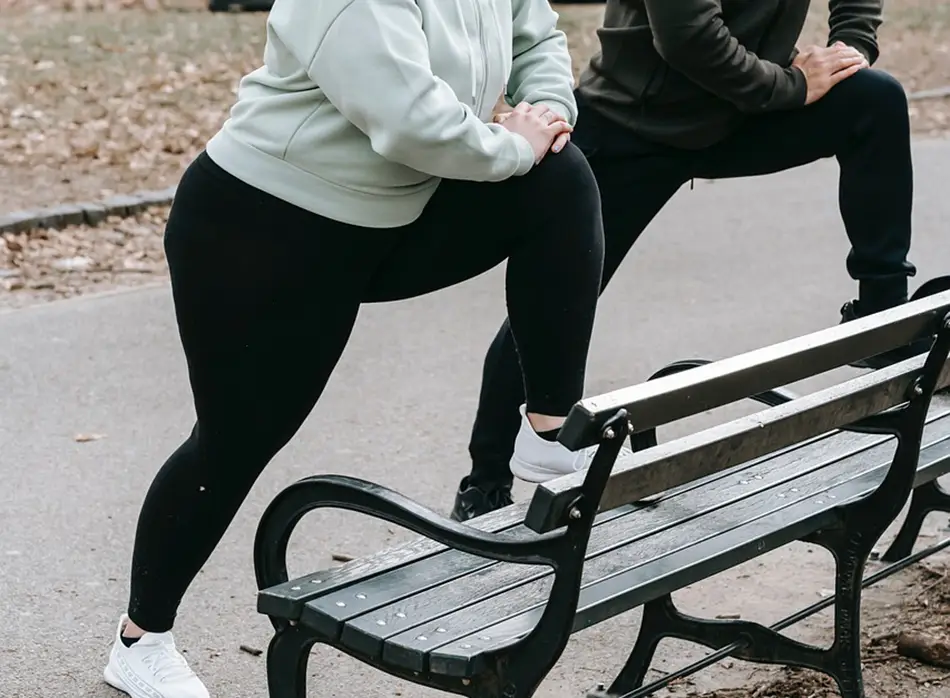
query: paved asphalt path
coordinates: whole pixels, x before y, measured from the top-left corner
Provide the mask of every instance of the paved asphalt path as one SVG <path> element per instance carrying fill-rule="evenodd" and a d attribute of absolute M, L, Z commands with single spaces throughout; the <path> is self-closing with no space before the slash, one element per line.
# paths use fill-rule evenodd
<path fill-rule="evenodd" d="M 137 508 L 154 471 L 191 427 L 192 414 L 167 286 L 68 301 L 0 313 L 0 697 L 73 696 L 104 698 L 118 694 L 101 684 L 101 669 L 127 590 L 126 578 Z M 255 614 L 251 546 L 256 520 L 278 489 L 306 474 L 331 471 L 353 474 L 393 486 L 444 512 L 466 467 L 466 441 L 473 413 L 483 350 L 504 315 L 501 273 L 497 270 L 452 290 L 413 301 L 365 308 L 351 343 L 320 404 L 300 434 L 260 480 L 225 539 L 194 586 L 182 610 L 177 639 L 217 697 L 265 698 L 264 660 L 239 650 L 241 644 L 264 648 L 269 638 L 267 620 Z M 662 213 L 611 286 L 599 310 L 588 392 L 609 390 L 641 379 L 671 359 L 695 356 L 720 357 L 837 323 L 839 306 L 854 293 L 843 267 L 848 245 L 837 215 L 836 164 L 825 163 L 762 179 L 687 185 Z M 917 179 L 915 260 L 922 279 L 950 270 L 950 142 L 920 142 L 916 148 Z M 292 573 L 332 564 L 332 553 L 365 554 L 400 540 L 405 534 L 352 514 L 319 514 L 307 519 L 292 544 Z M 637 613 L 581 634 L 540 695 L 577 696 L 623 661 Z M 801 549 L 758 564 L 759 574 L 734 577 L 744 598 L 742 612 L 766 620 L 791 609 L 772 606 L 769 599 L 785 596 L 814 601 L 815 589 L 830 583 L 818 565 L 812 587 Z M 311 696 L 423 696 L 435 693 L 405 686 L 329 651 L 317 649 L 311 664 Z M 685 595 L 690 611 L 735 598 L 736 590 L 712 583 Z M 677 644 L 663 654 L 663 665 L 671 669 L 688 655 Z M 798 582 L 779 594 L 768 592 L 768 579 L 788 587 L 788 573 L 797 568 Z M 77 444 L 79 433 L 105 435 L 101 440 Z"/>

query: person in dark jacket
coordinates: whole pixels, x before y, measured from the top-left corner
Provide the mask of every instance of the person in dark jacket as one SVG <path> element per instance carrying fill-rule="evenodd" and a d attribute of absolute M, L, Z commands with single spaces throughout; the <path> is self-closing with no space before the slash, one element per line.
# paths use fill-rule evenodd
<path fill-rule="evenodd" d="M 600 188 L 605 232 L 604 288 L 641 233 L 681 185 L 695 178 L 731 178 L 773 173 L 834 156 L 840 164 L 840 210 L 851 245 L 845 268 L 858 285 L 857 300 L 846 302 L 840 313 L 845 321 L 905 303 L 908 296 L 908 279 L 916 270 L 907 258 L 910 245 L 913 184 L 908 107 L 903 86 L 887 73 L 870 68 L 880 55 L 876 33 L 881 23 L 882 0 L 830 0 L 830 34 L 827 45 L 796 48 L 809 8 L 810 0 L 607 0 L 604 27 L 598 31 L 601 48 L 583 73 L 576 94 L 580 112 L 572 139 L 588 157 Z M 470 444 L 473 471 L 461 482 L 452 516 L 463 521 L 512 503 L 510 461 L 519 426 L 518 406 L 525 400 L 514 342 L 507 321 L 494 339 L 485 360 L 480 400 Z M 904 358 L 919 347 L 867 360 L 861 365 L 873 368 Z"/>

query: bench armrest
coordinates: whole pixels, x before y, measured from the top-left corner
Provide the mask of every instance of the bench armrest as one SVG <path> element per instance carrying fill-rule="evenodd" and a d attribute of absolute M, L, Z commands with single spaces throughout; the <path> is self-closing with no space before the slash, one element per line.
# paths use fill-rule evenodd
<path fill-rule="evenodd" d="M 557 569 L 563 556 L 559 552 L 566 530 L 539 535 L 526 530 L 516 533 L 510 530 L 498 533 L 486 532 L 446 518 L 396 491 L 374 483 L 353 477 L 337 475 L 319 475 L 302 479 L 282 491 L 272 502 L 264 513 L 258 528 L 254 548 L 255 568 L 259 590 L 287 582 L 286 552 L 291 534 L 304 515 L 319 508 L 335 508 L 363 513 L 403 527 L 448 547 L 489 559 L 513 563 L 546 565 Z"/>

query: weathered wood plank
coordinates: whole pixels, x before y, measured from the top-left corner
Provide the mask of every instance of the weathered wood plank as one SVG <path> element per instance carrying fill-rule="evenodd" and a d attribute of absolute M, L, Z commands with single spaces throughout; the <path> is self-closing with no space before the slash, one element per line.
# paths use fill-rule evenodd
<path fill-rule="evenodd" d="M 706 523 L 714 532 L 694 541 L 685 540 L 686 530 L 680 545 L 670 539 L 664 554 L 649 556 L 643 544 L 625 547 L 595 562 L 602 574 L 591 582 L 586 572 L 574 625 L 575 632 L 637 607 L 648 601 L 710 577 L 794 541 L 834 521 L 834 504 L 868 495 L 883 480 L 888 463 L 854 477 L 846 470 L 836 470 L 837 476 L 828 481 L 822 479 L 822 473 L 814 473 L 793 483 L 798 492 L 790 492 L 781 508 L 762 506 L 763 516 L 748 520 L 732 528 L 716 529 L 711 516 Z M 426 648 L 429 670 L 448 675 L 463 676 L 478 669 L 477 660 L 484 652 L 501 648 L 527 634 L 537 623 L 546 601 L 547 590 L 538 586 L 520 588 L 520 601 L 525 611 L 500 615 L 496 624 L 481 623 L 479 627 L 436 648 Z M 918 479 L 921 483 L 950 472 L 950 439 L 944 439 L 929 450 L 922 461 Z M 420 641 L 400 637 L 392 640 L 400 649 L 387 650 L 390 657 L 402 659 L 420 651 Z M 473 608 L 468 610 L 483 620 L 489 610 Z M 461 611 L 454 620 L 461 629 L 467 621 Z M 425 636 L 430 627 L 424 626 L 413 631 Z M 443 627 L 448 627 L 448 618 L 438 620 Z"/>
<path fill-rule="evenodd" d="M 731 403 L 764 391 L 796 382 L 904 344 L 936 330 L 937 320 L 950 310 L 950 291 L 927 297 L 890 310 L 669 376 L 582 400 L 572 411 L 561 431 L 560 440 L 570 448 L 577 449 L 596 444 L 603 424 L 621 408 L 625 408 L 637 432 Z"/>
<path fill-rule="evenodd" d="M 454 550 L 447 550 L 440 554 L 411 563 L 309 601 L 301 612 L 300 618 L 302 622 L 328 636 L 337 636 L 345 622 L 364 614 L 374 613 L 366 638 L 348 635 L 342 641 L 358 651 L 372 654 L 383 636 L 387 636 L 419 614 L 418 608 L 426 605 L 427 592 L 445 585 L 464 585 L 470 592 L 481 571 L 499 563 Z M 605 525 L 634 509 L 621 507 L 599 516 L 594 526 Z M 528 529 L 519 526 L 528 534 Z"/>
<path fill-rule="evenodd" d="M 895 444 L 894 439 L 862 434 L 838 434 L 813 445 L 726 475 L 702 488 L 691 489 L 663 499 L 661 506 L 637 511 L 595 529 L 587 553 L 589 574 L 598 574 L 591 561 L 622 547 L 636 546 L 638 558 L 649 559 L 651 540 L 686 527 L 683 539 L 689 541 L 701 540 L 709 516 L 731 507 L 733 514 L 747 512 L 741 501 L 760 498 L 765 493 L 773 492 L 772 506 L 777 509 L 789 495 L 780 489 L 797 487 L 800 477 L 817 473 L 815 482 L 823 482 L 836 471 L 843 478 L 852 477 L 890 458 Z M 347 647 L 376 655 L 380 643 L 401 633 L 416 631 L 436 643 L 441 635 L 439 627 L 450 630 L 445 624 L 446 618 L 467 608 L 474 609 L 464 622 L 473 617 L 489 622 L 500 610 L 485 603 L 498 603 L 506 610 L 511 602 L 520 603 L 518 589 L 548 577 L 550 573 L 544 568 L 495 564 L 480 571 L 476 580 L 463 577 L 441 587 L 432 588 L 411 599 L 375 609 L 347 622 L 342 639 Z M 376 594 L 374 579 L 346 589 L 348 595 L 361 593 L 372 599 Z M 324 598 L 308 604 L 308 611 L 320 603 L 319 613 L 332 616 L 340 613 Z M 928 426 L 927 438 L 933 440 L 939 428 L 950 432 L 950 417 L 939 426 Z M 407 575 L 402 595 L 411 594 L 411 577 Z M 474 626 L 463 626 L 462 631 L 471 632 Z M 945 416 L 949 413 L 946 409 L 938 413 Z M 695 531 L 696 521 L 703 521 Z"/>
<path fill-rule="evenodd" d="M 600 503 L 601 511 L 638 501 L 705 476 L 724 470 L 904 403 L 924 361 L 923 356 L 887 368 L 871 372 L 784 404 L 635 453 L 617 466 L 606 487 Z M 540 533 L 557 528 L 571 504 L 581 492 L 584 475 L 583 471 L 538 485 L 526 516 L 525 525 Z M 950 361 L 945 365 L 938 384 L 941 388 L 950 382 Z"/>

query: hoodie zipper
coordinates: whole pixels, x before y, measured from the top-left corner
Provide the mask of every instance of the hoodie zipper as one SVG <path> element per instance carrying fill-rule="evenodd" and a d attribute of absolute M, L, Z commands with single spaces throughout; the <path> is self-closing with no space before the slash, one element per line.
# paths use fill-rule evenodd
<path fill-rule="evenodd" d="M 454 0 L 454 8 L 458 18 L 461 28 L 464 33 L 469 55 L 469 83 L 470 96 L 472 103 L 472 108 L 475 109 L 475 105 L 477 98 L 477 79 L 474 47 L 468 32 L 468 26 L 464 10 L 462 4 L 462 0 Z"/>
<path fill-rule="evenodd" d="M 482 17 L 481 10 L 481 4 L 479 0 L 471 0 L 475 10 L 476 20 L 476 27 L 479 51 L 477 55 L 472 55 L 473 76 L 477 74 L 474 67 L 476 60 L 481 60 L 483 67 L 482 85 L 475 102 L 474 109 L 476 115 L 480 115 L 482 105 L 487 88 L 488 79 L 488 71 L 487 58 L 488 52 L 484 42 Z M 473 94 L 476 90 L 477 86 L 477 81 L 473 78 Z"/>

